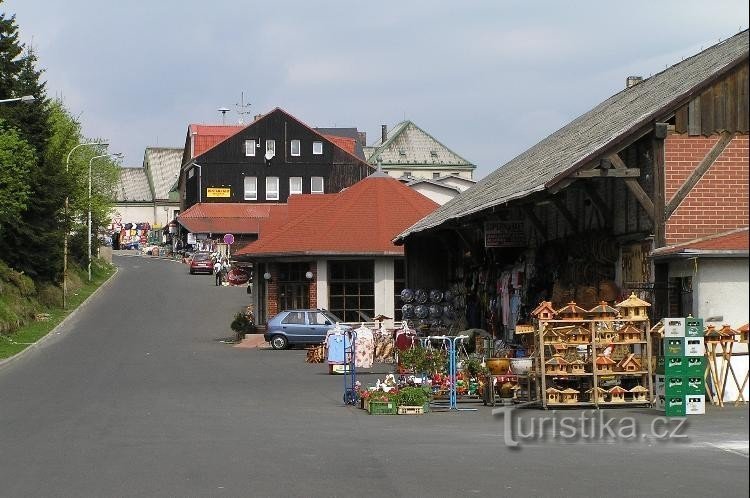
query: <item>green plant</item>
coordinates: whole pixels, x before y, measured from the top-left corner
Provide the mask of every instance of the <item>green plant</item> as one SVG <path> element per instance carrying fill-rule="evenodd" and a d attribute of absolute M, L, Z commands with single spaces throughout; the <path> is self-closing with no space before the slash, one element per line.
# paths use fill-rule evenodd
<path fill-rule="evenodd" d="M 237 335 L 237 339 L 240 340 L 244 334 L 249 333 L 254 333 L 256 329 L 255 325 L 252 320 L 249 319 L 248 316 L 241 312 L 238 312 L 234 317 L 233 321 L 231 322 L 230 327 Z"/>
<path fill-rule="evenodd" d="M 405 387 L 399 391 L 396 397 L 397 406 L 422 406 L 429 401 L 429 397 L 426 391 L 420 387 Z"/>
<path fill-rule="evenodd" d="M 481 359 L 471 356 L 465 360 L 463 364 L 463 369 L 466 375 L 470 378 L 475 378 L 486 375 L 488 371 L 487 367 L 483 365 Z"/>
<path fill-rule="evenodd" d="M 424 348 L 416 346 L 400 352 L 399 355 L 399 360 L 402 365 L 411 372 L 420 373 L 424 371 L 426 359 L 426 352 Z"/>

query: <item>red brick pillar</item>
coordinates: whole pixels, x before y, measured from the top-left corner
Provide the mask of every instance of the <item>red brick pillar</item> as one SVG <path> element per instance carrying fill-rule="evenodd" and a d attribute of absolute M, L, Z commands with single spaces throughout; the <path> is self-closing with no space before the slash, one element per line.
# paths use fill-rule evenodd
<path fill-rule="evenodd" d="M 267 289 L 266 300 L 267 298 L 267 315 L 269 319 L 279 313 L 278 290 L 278 273 L 275 264 L 268 264 L 265 270 L 272 275 L 270 279 L 266 281 Z"/>
<path fill-rule="evenodd" d="M 315 262 L 311 262 L 309 271 L 313 274 L 309 284 L 309 300 L 311 308 L 317 308 L 317 267 Z"/>

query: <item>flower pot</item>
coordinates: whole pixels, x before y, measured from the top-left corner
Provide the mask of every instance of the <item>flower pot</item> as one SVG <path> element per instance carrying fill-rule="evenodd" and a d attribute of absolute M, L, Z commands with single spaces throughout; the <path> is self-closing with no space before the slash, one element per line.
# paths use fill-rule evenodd
<path fill-rule="evenodd" d="M 514 374 L 518 375 L 522 375 L 527 374 L 533 365 L 533 360 L 529 357 L 524 358 L 514 358 L 510 360 L 511 369 Z"/>
<path fill-rule="evenodd" d="M 492 375 L 501 375 L 507 373 L 511 364 L 511 360 L 507 358 L 491 358 L 486 360 L 486 365 Z"/>

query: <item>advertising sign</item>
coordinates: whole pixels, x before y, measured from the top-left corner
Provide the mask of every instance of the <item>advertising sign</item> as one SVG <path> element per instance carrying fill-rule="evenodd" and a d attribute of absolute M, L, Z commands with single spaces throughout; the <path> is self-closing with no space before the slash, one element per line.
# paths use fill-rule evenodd
<path fill-rule="evenodd" d="M 489 221 L 484 223 L 484 229 L 485 247 L 489 248 L 494 247 L 523 247 L 526 245 L 525 226 L 524 221 L 518 220 L 516 221 Z"/>
<path fill-rule="evenodd" d="M 225 187 L 208 187 L 207 190 L 206 196 L 210 198 L 227 198 L 231 197 L 231 188 Z"/>

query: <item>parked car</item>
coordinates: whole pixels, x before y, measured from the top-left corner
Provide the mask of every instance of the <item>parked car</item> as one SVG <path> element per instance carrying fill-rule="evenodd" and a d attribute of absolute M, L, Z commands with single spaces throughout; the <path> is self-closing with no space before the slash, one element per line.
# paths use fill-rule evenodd
<path fill-rule="evenodd" d="M 264 337 L 274 349 L 284 349 L 293 344 L 321 344 L 324 340 L 328 331 L 343 321 L 327 310 L 319 309 L 296 309 L 282 311 L 267 321 Z M 350 329 L 349 325 L 342 328 Z"/>
<path fill-rule="evenodd" d="M 213 262 L 211 258 L 210 253 L 206 252 L 197 252 L 192 255 L 189 266 L 189 274 L 204 273 L 213 274 Z"/>

